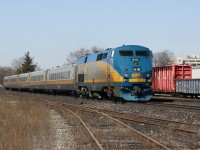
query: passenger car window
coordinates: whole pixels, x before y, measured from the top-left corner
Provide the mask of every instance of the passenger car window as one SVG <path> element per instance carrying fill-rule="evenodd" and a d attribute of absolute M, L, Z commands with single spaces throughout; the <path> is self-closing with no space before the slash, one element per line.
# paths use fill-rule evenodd
<path fill-rule="evenodd" d="M 78 82 L 84 82 L 84 74 L 78 74 Z"/>

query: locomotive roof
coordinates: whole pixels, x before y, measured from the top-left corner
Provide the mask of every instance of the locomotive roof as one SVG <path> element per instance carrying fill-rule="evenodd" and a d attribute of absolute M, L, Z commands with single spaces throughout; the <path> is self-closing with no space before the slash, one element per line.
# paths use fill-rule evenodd
<path fill-rule="evenodd" d="M 94 53 L 86 54 L 82 56 L 81 55 L 78 59 L 82 57 L 84 57 L 90 55 L 104 53 L 108 52 L 108 51 L 121 49 L 122 51 L 124 49 L 125 51 L 124 47 L 125 48 L 127 49 L 131 47 L 132 49 L 134 46 L 134 49 L 138 49 L 139 47 L 140 50 L 144 49 L 148 49 L 148 48 L 143 46 L 137 45 L 121 45 L 123 46 L 112 48 L 108 48 L 102 51 L 97 51 Z"/>
<path fill-rule="evenodd" d="M 143 51 L 150 50 L 146 47 L 145 47 L 138 45 L 124 45 L 119 47 L 113 48 L 109 48 L 105 50 L 96 52 L 96 53 L 87 54 L 79 57 L 77 60 L 77 64 L 82 64 L 86 62 L 93 62 L 97 60 L 98 55 L 103 54 L 105 54 L 107 57 L 107 55 L 111 55 L 111 53 L 114 49 L 114 51 L 117 50 L 131 50 L 129 49 L 136 50 L 141 50 L 141 51 L 145 50 Z"/>

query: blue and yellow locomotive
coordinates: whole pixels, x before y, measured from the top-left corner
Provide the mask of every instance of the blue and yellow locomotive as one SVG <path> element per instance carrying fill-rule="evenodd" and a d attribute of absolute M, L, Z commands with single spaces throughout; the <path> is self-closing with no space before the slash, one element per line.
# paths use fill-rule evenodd
<path fill-rule="evenodd" d="M 96 97 L 101 98 L 108 97 L 116 99 L 131 101 L 148 101 L 152 96 L 151 84 L 152 68 L 152 56 L 151 51 L 147 48 L 141 46 L 133 45 L 126 45 L 128 46 L 123 46 L 106 50 L 83 56 L 77 59 L 77 64 L 73 66 L 68 66 L 57 68 L 55 68 L 39 71 L 22 74 L 4 77 L 3 84 L 6 89 L 21 90 L 36 91 L 59 92 L 73 93 L 76 95 L 82 95 L 90 97 Z"/>
<path fill-rule="evenodd" d="M 88 94 L 92 96 L 96 96 L 100 98 L 106 96 L 116 98 L 120 98 L 129 101 L 148 101 L 152 96 L 151 82 L 152 70 L 152 53 L 148 48 L 140 46 L 134 45 L 128 45 L 110 49 L 92 54 L 86 55 L 81 57 L 77 59 L 76 74 L 76 83 L 77 93 L 84 94 Z"/>

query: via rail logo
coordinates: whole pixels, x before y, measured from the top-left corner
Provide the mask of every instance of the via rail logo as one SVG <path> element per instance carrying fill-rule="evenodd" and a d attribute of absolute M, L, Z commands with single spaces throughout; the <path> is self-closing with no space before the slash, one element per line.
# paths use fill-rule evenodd
<path fill-rule="evenodd" d="M 133 73 L 132 76 L 132 78 L 137 78 L 141 77 L 141 74 L 139 73 Z"/>

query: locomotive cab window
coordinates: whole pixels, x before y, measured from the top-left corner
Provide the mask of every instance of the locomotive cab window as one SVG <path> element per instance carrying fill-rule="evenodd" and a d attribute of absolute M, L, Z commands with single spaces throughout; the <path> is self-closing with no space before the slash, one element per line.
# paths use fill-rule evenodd
<path fill-rule="evenodd" d="M 103 56 L 103 53 L 99 54 L 98 53 L 97 60 L 97 61 L 102 60 Z"/>
<path fill-rule="evenodd" d="M 84 63 L 88 62 L 87 61 L 87 57 L 85 57 L 85 59 Z"/>
<path fill-rule="evenodd" d="M 147 51 L 136 51 L 136 56 L 149 56 L 149 52 Z"/>
<path fill-rule="evenodd" d="M 103 55 L 103 59 L 106 59 L 107 58 L 107 54 L 109 53 L 104 53 Z"/>
<path fill-rule="evenodd" d="M 133 56 L 133 51 L 121 50 L 123 51 L 119 51 L 120 56 Z"/>

